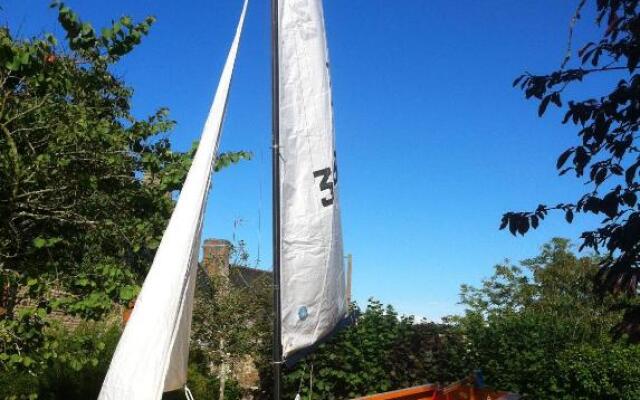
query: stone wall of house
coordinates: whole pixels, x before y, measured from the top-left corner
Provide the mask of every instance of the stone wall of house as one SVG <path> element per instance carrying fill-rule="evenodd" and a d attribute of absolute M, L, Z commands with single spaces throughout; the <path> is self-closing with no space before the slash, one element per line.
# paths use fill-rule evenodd
<path fill-rule="evenodd" d="M 212 239 L 206 239 L 203 244 L 203 257 L 202 264 L 205 270 L 210 277 L 223 277 L 228 284 L 233 282 L 229 282 L 230 274 L 230 263 L 229 259 L 231 250 L 231 244 L 228 240 Z M 252 399 L 250 392 L 259 388 L 259 373 L 253 359 L 250 355 L 246 355 L 240 359 L 233 362 L 229 367 L 231 378 L 237 382 L 241 389 L 245 390 L 245 395 L 242 399 Z M 217 373 L 217 366 L 212 366 L 212 372 Z M 233 290 L 232 283 L 228 289 Z M 246 322 L 251 324 L 251 321 Z"/>

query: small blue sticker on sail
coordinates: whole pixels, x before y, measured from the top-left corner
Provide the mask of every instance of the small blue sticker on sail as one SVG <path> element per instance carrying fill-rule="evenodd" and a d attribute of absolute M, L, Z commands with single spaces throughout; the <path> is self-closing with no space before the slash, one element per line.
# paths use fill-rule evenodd
<path fill-rule="evenodd" d="M 299 308 L 298 313 L 299 319 L 303 321 L 308 317 L 308 311 L 306 306 L 303 306 Z"/>

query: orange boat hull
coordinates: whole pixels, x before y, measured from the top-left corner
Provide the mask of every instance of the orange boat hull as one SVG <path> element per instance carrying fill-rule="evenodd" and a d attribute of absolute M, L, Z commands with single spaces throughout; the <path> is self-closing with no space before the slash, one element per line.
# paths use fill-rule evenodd
<path fill-rule="evenodd" d="M 487 389 L 480 389 L 471 384 L 468 378 L 445 387 L 441 387 L 437 385 L 433 384 L 422 385 L 409 388 L 376 394 L 358 398 L 353 400 L 515 400 L 521 397 L 512 393 Z"/>

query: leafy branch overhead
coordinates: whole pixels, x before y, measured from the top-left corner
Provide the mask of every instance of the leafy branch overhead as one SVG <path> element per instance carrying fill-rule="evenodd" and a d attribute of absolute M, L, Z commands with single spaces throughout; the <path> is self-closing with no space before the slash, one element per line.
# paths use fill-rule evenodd
<path fill-rule="evenodd" d="M 214 171 L 217 172 L 231 165 L 236 164 L 242 160 L 252 160 L 252 153 L 245 151 L 236 151 L 234 152 L 226 152 L 220 153 L 216 159 L 216 162 L 214 167 Z"/>
<path fill-rule="evenodd" d="M 640 19 L 637 0 L 581 0 L 576 11 L 577 19 L 585 6 L 592 3 L 596 11 L 596 23 L 601 33 L 599 40 L 585 44 L 578 50 L 575 67 L 555 71 L 545 75 L 523 74 L 512 83 L 523 90 L 527 99 L 535 99 L 539 102 L 538 115 L 543 116 L 551 104 L 566 111 L 562 123 L 575 126 L 580 141 L 560 154 L 556 166 L 561 176 L 570 173 L 585 181 L 590 189 L 575 201 L 551 205 L 541 204 L 533 211 L 504 213 L 500 229 L 508 228 L 511 233 L 523 235 L 531 229 L 536 229 L 550 211 L 562 211 L 568 223 L 572 223 L 575 214 L 594 214 L 604 218 L 596 229 L 583 232 L 581 247 L 604 253 L 597 279 L 600 289 L 636 296 L 640 274 L 640 210 L 638 202 L 640 155 L 636 142 L 640 121 L 640 76 L 637 69 L 640 58 Z M 610 91 L 587 99 L 568 99 L 567 88 L 605 75 L 614 77 L 618 82 Z M 629 307 L 627 322 L 621 325 L 622 332 L 628 333 L 640 340 L 640 319 L 631 317 L 640 313 Z"/>
<path fill-rule="evenodd" d="M 155 17 L 147 17 L 144 21 L 134 24 L 130 16 L 124 16 L 110 26 L 103 28 L 99 36 L 90 23 L 83 22 L 79 19 L 78 15 L 62 2 L 56 0 L 51 3 L 51 7 L 59 9 L 58 20 L 67 33 L 67 39 L 71 50 L 84 57 L 91 62 L 111 63 L 117 61 L 121 57 L 132 51 L 135 46 L 141 43 L 142 37 L 147 35 L 152 24 L 156 21 Z"/>

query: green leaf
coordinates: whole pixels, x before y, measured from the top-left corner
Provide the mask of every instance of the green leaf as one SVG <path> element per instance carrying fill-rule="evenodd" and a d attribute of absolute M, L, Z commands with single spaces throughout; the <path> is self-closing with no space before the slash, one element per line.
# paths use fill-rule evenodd
<path fill-rule="evenodd" d="M 531 226 L 535 229 L 537 229 L 539 225 L 539 219 L 536 215 L 532 215 L 531 218 Z"/>
<path fill-rule="evenodd" d="M 573 211 L 571 209 L 567 209 L 565 213 L 565 218 L 568 223 L 571 223 L 573 220 L 574 214 L 573 216 Z"/>
<path fill-rule="evenodd" d="M 525 75 L 521 75 L 515 79 L 512 84 L 512 88 L 513 87 L 517 86 L 520 81 L 525 77 Z"/>
<path fill-rule="evenodd" d="M 540 117 L 544 114 L 551 99 L 552 95 L 548 95 L 544 97 L 539 106 L 538 112 L 538 116 L 540 116 Z"/>
<path fill-rule="evenodd" d="M 625 203 L 626 204 L 630 207 L 634 207 L 637 201 L 637 196 L 634 192 L 628 191 L 623 194 L 622 198 Z"/>
<path fill-rule="evenodd" d="M 570 155 L 574 152 L 575 148 L 570 148 L 564 152 L 560 155 L 557 161 L 556 166 L 557 169 L 561 169 L 568 159 Z"/>
<path fill-rule="evenodd" d="M 47 244 L 47 240 L 44 238 L 40 237 L 33 239 L 33 243 L 36 248 L 42 248 L 46 246 Z"/>
<path fill-rule="evenodd" d="M 133 299 L 137 294 L 137 288 L 133 286 L 125 286 L 119 290 L 119 296 L 121 300 L 125 301 L 129 301 Z"/>
<path fill-rule="evenodd" d="M 113 38 L 113 30 L 108 28 L 103 28 L 101 32 L 102 35 L 105 39 L 110 40 Z"/>
<path fill-rule="evenodd" d="M 625 173 L 625 180 L 627 184 L 627 185 L 631 186 L 635 179 L 637 170 L 640 165 L 640 162 L 637 162 L 628 167 Z"/>

